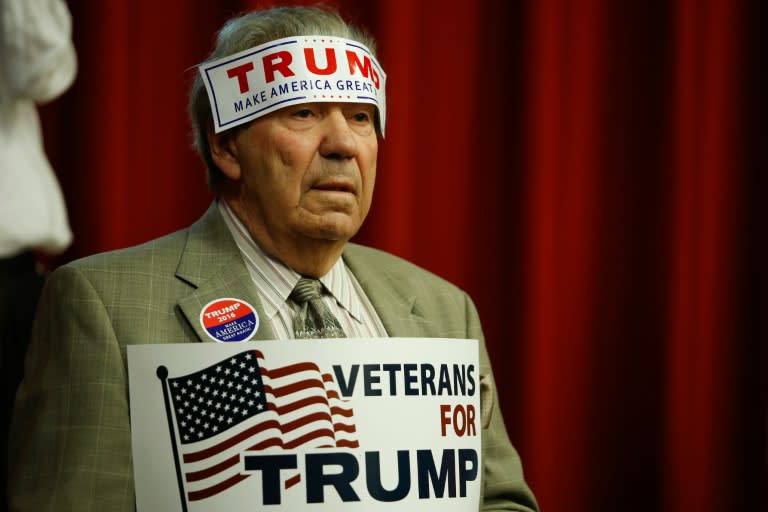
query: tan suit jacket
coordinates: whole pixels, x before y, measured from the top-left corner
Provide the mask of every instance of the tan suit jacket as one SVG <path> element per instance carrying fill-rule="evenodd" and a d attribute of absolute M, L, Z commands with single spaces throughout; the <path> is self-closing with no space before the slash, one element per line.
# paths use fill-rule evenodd
<path fill-rule="evenodd" d="M 11 433 L 9 494 L 12 512 L 75 511 L 131 512 L 135 510 L 128 400 L 126 345 L 211 341 L 198 321 L 201 308 L 211 301 L 223 297 L 237 297 L 255 306 L 260 318 L 265 318 L 255 289 L 238 250 L 214 204 L 192 227 L 139 246 L 89 257 L 61 267 L 51 275 L 41 298 L 25 369 L 25 378 L 18 392 Z M 481 339 L 481 371 L 484 406 L 480 416 L 489 426 L 483 431 L 484 503 L 482 510 L 535 510 L 535 502 L 524 481 L 519 458 L 508 438 L 500 411 L 478 316 L 469 297 L 453 285 L 401 259 L 370 248 L 349 244 L 343 257 L 377 311 L 390 336 L 464 338 Z M 261 322 L 254 339 L 267 340 L 274 338 L 268 322 Z"/>

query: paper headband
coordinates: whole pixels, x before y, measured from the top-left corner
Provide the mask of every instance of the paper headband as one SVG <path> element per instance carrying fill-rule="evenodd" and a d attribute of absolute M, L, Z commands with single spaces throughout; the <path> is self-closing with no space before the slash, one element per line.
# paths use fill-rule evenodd
<path fill-rule="evenodd" d="M 276 40 L 199 66 L 211 105 L 216 133 L 239 125 L 289 105 L 313 102 L 334 102 L 367 103 L 376 105 L 382 134 L 385 126 L 386 112 L 385 89 L 386 75 L 371 52 L 359 42 L 342 38 L 326 36 L 302 36 Z"/>

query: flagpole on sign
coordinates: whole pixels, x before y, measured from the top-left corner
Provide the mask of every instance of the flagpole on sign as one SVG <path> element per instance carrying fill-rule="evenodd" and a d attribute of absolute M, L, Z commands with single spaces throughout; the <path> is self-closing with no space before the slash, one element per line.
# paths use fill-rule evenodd
<path fill-rule="evenodd" d="M 184 492 L 184 488 L 175 433 L 167 384 L 168 371 L 166 367 L 162 365 L 157 368 L 156 374 L 161 381 L 163 391 L 164 401 L 171 440 L 176 471 L 177 480 L 180 496 L 182 508 L 182 512 L 187 512 L 188 510 Z"/>

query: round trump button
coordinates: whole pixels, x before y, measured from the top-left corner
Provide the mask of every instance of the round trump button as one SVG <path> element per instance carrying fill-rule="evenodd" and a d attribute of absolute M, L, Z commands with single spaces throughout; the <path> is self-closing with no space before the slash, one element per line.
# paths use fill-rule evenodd
<path fill-rule="evenodd" d="M 254 336 L 258 328 L 259 321 L 256 311 L 249 303 L 235 298 L 221 298 L 210 302 L 203 307 L 200 316 L 201 325 L 210 338 L 218 342 L 224 343 L 246 341 Z"/>

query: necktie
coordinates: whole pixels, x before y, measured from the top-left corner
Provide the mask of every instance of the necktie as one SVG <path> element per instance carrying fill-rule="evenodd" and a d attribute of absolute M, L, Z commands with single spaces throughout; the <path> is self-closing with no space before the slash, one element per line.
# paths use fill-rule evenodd
<path fill-rule="evenodd" d="M 295 338 L 334 338 L 347 337 L 337 319 L 322 300 L 322 283 L 317 279 L 302 277 L 296 285 L 289 296 L 300 308 L 294 320 L 294 332 Z"/>

